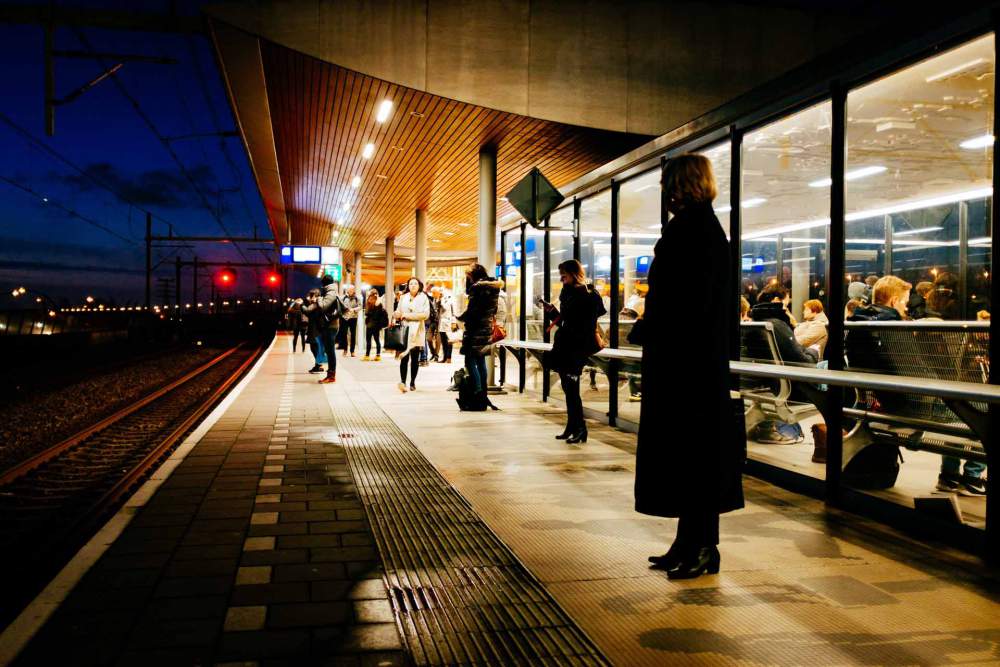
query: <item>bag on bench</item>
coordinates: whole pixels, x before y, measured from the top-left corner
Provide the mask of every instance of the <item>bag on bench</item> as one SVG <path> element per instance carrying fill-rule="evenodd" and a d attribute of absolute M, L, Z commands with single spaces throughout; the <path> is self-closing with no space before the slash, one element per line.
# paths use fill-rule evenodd
<path fill-rule="evenodd" d="M 882 442 L 873 442 L 856 453 L 843 469 L 842 481 L 853 488 L 870 490 L 891 488 L 895 485 L 899 471 L 902 457 L 898 446 Z"/>

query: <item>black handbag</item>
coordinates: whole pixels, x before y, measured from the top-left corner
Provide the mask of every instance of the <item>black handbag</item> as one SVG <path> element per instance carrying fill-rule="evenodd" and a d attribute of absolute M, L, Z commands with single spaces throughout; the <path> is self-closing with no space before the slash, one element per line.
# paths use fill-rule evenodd
<path fill-rule="evenodd" d="M 392 351 L 398 351 L 402 352 L 407 350 L 408 333 L 408 326 L 404 324 L 395 324 L 385 328 L 384 343 L 383 348 Z"/>

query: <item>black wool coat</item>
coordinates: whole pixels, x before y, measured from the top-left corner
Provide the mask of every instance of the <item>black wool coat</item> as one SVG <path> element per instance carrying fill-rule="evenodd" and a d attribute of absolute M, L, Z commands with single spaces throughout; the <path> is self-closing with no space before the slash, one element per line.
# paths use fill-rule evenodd
<path fill-rule="evenodd" d="M 697 204 L 685 207 L 664 226 L 648 275 L 649 288 L 643 320 L 642 395 L 636 462 L 635 505 L 637 512 L 654 516 L 675 517 L 715 511 L 722 513 L 743 507 L 742 470 L 745 457 L 745 432 L 738 426 L 737 405 L 730 399 L 729 352 L 730 334 L 737 315 L 730 275 L 729 244 L 710 204 Z M 677 290 L 694 294 L 681 308 L 677 302 Z"/>
<path fill-rule="evenodd" d="M 563 285 L 559 296 L 560 308 L 557 314 L 557 327 L 553 341 L 553 348 L 546 356 L 546 365 L 553 371 L 574 375 L 580 374 L 588 358 L 600 350 L 595 336 L 598 319 L 606 313 L 601 297 L 590 285 Z"/>
<path fill-rule="evenodd" d="M 494 321 L 497 313 L 499 293 L 504 284 L 501 280 L 480 280 L 468 288 L 468 304 L 466 310 L 456 318 L 464 323 L 464 331 L 460 350 L 461 354 L 480 353 L 484 347 L 489 346 Z"/>

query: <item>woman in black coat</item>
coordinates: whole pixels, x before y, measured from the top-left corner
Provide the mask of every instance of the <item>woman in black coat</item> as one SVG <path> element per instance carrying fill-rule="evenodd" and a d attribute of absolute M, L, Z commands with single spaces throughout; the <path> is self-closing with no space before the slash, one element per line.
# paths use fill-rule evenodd
<path fill-rule="evenodd" d="M 456 318 L 465 324 L 460 352 L 464 355 L 466 369 L 474 384 L 476 397 L 475 402 L 484 409 L 489 402 L 487 395 L 487 372 L 485 358 L 490 344 L 497 312 L 499 294 L 504 282 L 491 279 L 485 268 L 480 264 L 473 264 L 466 273 L 466 292 L 468 296 L 468 303 L 465 311 Z"/>
<path fill-rule="evenodd" d="M 638 513 L 679 519 L 676 539 L 666 554 L 649 558 L 657 568 L 667 569 L 670 578 L 690 578 L 719 571 L 719 514 L 743 507 L 742 470 L 745 454 L 745 435 L 738 425 L 739 407 L 730 399 L 729 342 L 736 315 L 728 242 L 710 204 L 717 194 L 709 160 L 699 155 L 682 155 L 666 163 L 662 182 L 667 210 L 674 215 L 663 228 L 648 275 L 649 289 L 642 326 L 642 396 L 636 464 L 635 499 Z M 672 298 L 678 284 L 695 285 L 697 294 L 680 312 Z"/>
<path fill-rule="evenodd" d="M 566 398 L 568 422 L 563 433 L 554 437 L 571 443 L 586 442 L 588 436 L 580 392 L 580 377 L 587 359 L 602 348 L 597 336 L 597 320 L 607 312 L 600 295 L 586 281 L 584 270 L 579 261 L 572 259 L 559 264 L 558 269 L 563 286 L 560 293 L 560 309 L 543 301 L 539 301 L 554 324 L 558 326 L 553 342 L 553 348 L 546 356 L 546 366 L 559 374 L 561 385 Z"/>

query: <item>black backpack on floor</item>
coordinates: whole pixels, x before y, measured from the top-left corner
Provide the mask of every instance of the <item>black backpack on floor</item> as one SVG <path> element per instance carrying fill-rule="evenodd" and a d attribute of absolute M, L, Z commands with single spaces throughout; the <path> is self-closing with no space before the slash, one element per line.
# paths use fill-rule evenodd
<path fill-rule="evenodd" d="M 873 442 L 856 453 L 843 469 L 842 479 L 845 484 L 853 488 L 869 490 L 892 488 L 895 484 L 899 473 L 902 456 L 898 446 L 882 442 Z"/>
<path fill-rule="evenodd" d="M 491 407 L 494 411 L 500 409 L 490 401 L 486 392 L 476 393 L 474 387 L 474 381 L 465 369 L 460 369 L 453 374 L 453 384 L 457 386 L 459 395 L 456 401 L 461 411 L 484 411 Z"/>

